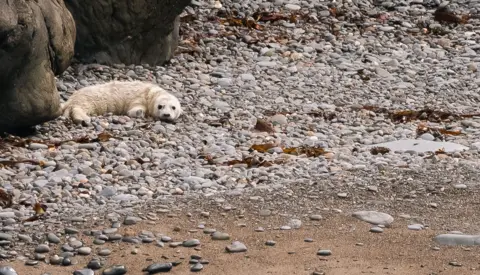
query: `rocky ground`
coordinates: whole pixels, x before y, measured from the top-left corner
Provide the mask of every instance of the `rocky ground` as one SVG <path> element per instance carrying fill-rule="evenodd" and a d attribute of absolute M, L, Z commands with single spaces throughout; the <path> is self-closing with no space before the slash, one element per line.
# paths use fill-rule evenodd
<path fill-rule="evenodd" d="M 29 139 L 7 138 L 0 143 L 0 182 L 7 193 L 0 193 L 2 230 L 0 237 L 1 274 L 141 274 L 146 267 L 176 274 L 189 273 L 191 269 L 209 274 L 476 274 L 480 266 L 477 243 L 478 222 L 478 157 L 480 128 L 477 57 L 480 20 L 475 18 L 479 4 L 474 1 L 457 1 L 448 7 L 458 15 L 436 12 L 437 1 L 336 1 L 333 7 L 327 1 L 273 1 L 193 2 L 183 15 L 182 40 L 176 57 L 165 67 L 83 64 L 74 64 L 57 79 L 58 87 L 64 100 L 80 87 L 117 79 L 154 81 L 180 98 L 186 112 L 176 124 L 108 115 L 95 118 L 91 127 L 75 126 L 62 117 L 38 127 L 38 133 Z M 403 139 L 415 140 L 421 145 L 408 148 L 394 148 L 390 142 Z M 362 210 L 385 212 L 380 220 L 368 220 Z M 436 149 L 425 152 L 422 142 L 435 142 Z M 459 24 L 445 22 L 472 13 Z M 269 12 L 255 13 L 259 8 Z"/>

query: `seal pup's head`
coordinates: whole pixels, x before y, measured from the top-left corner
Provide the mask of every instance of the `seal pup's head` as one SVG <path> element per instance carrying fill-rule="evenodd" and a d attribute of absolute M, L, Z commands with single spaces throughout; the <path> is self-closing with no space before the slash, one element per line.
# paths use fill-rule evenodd
<path fill-rule="evenodd" d="M 173 122 L 183 113 L 183 109 L 181 107 L 179 100 L 173 95 L 164 90 L 154 99 L 154 104 L 153 117 L 167 122 Z"/>

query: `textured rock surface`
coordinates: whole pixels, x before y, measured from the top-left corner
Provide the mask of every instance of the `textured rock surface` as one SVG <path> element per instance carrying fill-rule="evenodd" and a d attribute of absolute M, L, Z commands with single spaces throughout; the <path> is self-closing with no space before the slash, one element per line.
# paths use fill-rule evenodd
<path fill-rule="evenodd" d="M 77 30 L 77 36 L 75 48 L 76 58 L 84 62 L 94 62 L 104 64 L 124 63 L 129 64 L 145 64 L 156 65 L 161 64 L 170 59 L 177 45 L 178 40 L 179 20 L 178 16 L 189 3 L 189 0 L 174 1 L 160 0 L 137 0 L 133 1 L 127 0 L 116 1 L 110 0 L 66 0 L 65 3 L 75 19 Z"/>
<path fill-rule="evenodd" d="M 0 64 L 0 109 L 3 113 L 0 117 L 0 132 L 9 131 L 14 128 L 29 127 L 56 118 L 60 113 L 59 107 L 60 98 L 56 88 L 54 76 L 63 72 L 69 65 L 74 52 L 75 27 L 73 19 L 61 0 L 47 1 L 31 1 L 20 0 L 16 1 L 0 1 Z"/>

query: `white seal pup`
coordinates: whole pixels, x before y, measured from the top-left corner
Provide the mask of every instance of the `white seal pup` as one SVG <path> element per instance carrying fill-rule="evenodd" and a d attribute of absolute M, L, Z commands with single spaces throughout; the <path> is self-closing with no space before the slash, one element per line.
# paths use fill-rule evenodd
<path fill-rule="evenodd" d="M 63 117 L 70 117 L 74 123 L 88 125 L 91 121 L 90 116 L 99 115 L 103 115 L 107 113 L 112 113 L 115 115 L 125 115 L 140 118 L 147 116 L 164 121 L 173 122 L 183 113 L 179 100 L 174 96 L 155 84 L 141 81 L 111 81 L 111 82 L 84 87 L 74 92 L 62 106 Z"/>

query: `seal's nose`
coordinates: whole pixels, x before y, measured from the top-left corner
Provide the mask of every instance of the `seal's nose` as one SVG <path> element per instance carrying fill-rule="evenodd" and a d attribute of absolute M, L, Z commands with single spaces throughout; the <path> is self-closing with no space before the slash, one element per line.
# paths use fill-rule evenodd
<path fill-rule="evenodd" d="M 168 118 L 172 115 L 168 114 L 170 113 L 166 113 L 161 116 L 167 118 Z"/>

